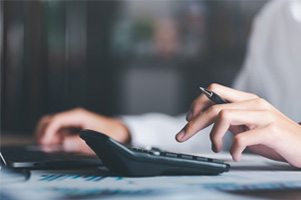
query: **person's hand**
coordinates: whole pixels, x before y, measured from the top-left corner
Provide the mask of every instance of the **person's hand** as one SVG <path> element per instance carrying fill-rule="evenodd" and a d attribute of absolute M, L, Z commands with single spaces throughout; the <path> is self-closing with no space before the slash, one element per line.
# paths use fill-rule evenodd
<path fill-rule="evenodd" d="M 104 133 L 108 135 L 114 139 L 122 143 L 127 143 L 130 139 L 130 134 L 126 126 L 118 119 L 105 117 L 81 108 L 78 108 L 67 111 L 51 115 L 44 116 L 39 122 L 36 128 L 36 138 L 38 143 L 44 146 L 53 145 L 62 145 L 64 149 L 72 151 L 81 151 L 87 153 L 93 153 L 90 149 L 85 143 L 78 135 L 78 131 L 81 129 L 89 129 Z"/>
<path fill-rule="evenodd" d="M 234 134 L 233 143 L 230 152 L 235 161 L 239 160 L 243 151 L 247 147 L 253 152 L 274 160 L 286 161 L 296 167 L 301 167 L 301 126 L 284 115 L 265 100 L 253 94 L 239 91 L 217 84 L 211 84 L 208 89 L 216 93 L 231 103 L 223 104 L 214 104 L 203 94 L 198 97 L 193 103 L 187 117 L 188 124 L 176 135 L 176 141 L 183 142 L 187 140 L 198 132 L 211 124 L 214 124 L 210 134 L 210 138 L 212 143 L 212 150 L 218 152 L 222 150 L 224 134 L 229 130 Z"/>

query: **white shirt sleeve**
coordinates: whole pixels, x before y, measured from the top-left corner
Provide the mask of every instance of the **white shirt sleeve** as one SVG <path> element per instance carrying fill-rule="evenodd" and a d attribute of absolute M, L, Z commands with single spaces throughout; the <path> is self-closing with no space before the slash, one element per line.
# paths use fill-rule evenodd
<path fill-rule="evenodd" d="M 211 151 L 211 144 L 209 138 L 208 132 L 208 128 L 202 131 L 186 142 L 180 143 L 175 140 L 175 136 L 184 126 L 187 123 L 185 119 L 185 115 L 176 116 L 176 117 L 158 113 L 150 113 L 141 115 L 133 116 L 123 116 L 122 118 L 124 122 L 128 127 L 131 133 L 131 141 L 134 146 L 153 147 L 158 147 L 166 150 L 178 152 L 194 153 L 198 152 Z"/>
<path fill-rule="evenodd" d="M 300 105 L 301 93 L 299 92 L 301 84 L 300 76 L 301 72 L 301 0 L 294 0 L 290 1 L 282 0 L 276 0 L 268 3 L 257 16 L 254 22 L 244 67 L 241 70 L 234 83 L 233 87 L 237 89 L 257 94 L 261 97 L 266 99 L 272 103 L 279 110 L 291 118 L 297 121 L 301 121 L 301 109 Z"/>

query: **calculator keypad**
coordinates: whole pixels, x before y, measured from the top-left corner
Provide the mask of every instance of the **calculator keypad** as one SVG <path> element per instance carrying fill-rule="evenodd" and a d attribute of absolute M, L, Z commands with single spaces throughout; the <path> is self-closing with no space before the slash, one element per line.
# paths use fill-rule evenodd
<path fill-rule="evenodd" d="M 151 155 L 167 157 L 174 158 L 179 158 L 189 160 L 194 160 L 199 161 L 210 162 L 223 163 L 223 161 L 217 159 L 213 159 L 204 157 L 190 155 L 184 154 L 179 154 L 170 152 L 160 151 L 160 150 L 156 148 L 149 150 L 141 148 L 134 147 L 130 147 L 129 149 L 135 152 L 151 154 Z"/>

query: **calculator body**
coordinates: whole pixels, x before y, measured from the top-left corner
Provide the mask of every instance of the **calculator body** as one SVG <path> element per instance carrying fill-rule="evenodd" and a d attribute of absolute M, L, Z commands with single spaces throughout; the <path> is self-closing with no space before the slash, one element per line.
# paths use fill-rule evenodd
<path fill-rule="evenodd" d="M 230 165 L 220 160 L 184 154 L 179 154 L 157 150 L 148 150 L 130 147 L 128 147 L 118 142 L 104 134 L 90 130 L 82 130 L 79 135 L 97 155 L 101 159 L 105 166 L 115 173 L 119 175 L 133 177 L 167 175 L 217 175 L 223 172 L 229 171 Z"/>

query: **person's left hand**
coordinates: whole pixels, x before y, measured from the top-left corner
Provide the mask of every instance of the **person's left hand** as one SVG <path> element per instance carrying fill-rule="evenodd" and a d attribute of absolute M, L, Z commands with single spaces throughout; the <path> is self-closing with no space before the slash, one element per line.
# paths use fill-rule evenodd
<path fill-rule="evenodd" d="M 208 89 L 218 94 L 231 103 L 223 104 L 214 104 L 203 94 L 198 97 L 191 106 L 191 109 L 187 116 L 188 123 L 176 136 L 177 141 L 182 142 L 187 140 L 198 132 L 211 124 L 214 124 L 210 134 L 210 138 L 212 143 L 212 150 L 216 152 L 221 151 L 223 144 L 223 137 L 228 129 L 234 134 L 233 143 L 230 152 L 234 160 L 239 160 L 243 151 L 247 147 L 253 152 L 271 159 L 285 161 L 296 167 L 301 167 L 301 126 L 284 115 L 265 100 L 253 94 L 239 91 L 217 84 L 211 84 Z"/>
<path fill-rule="evenodd" d="M 63 147 L 66 151 L 79 151 L 90 154 L 94 154 L 93 152 L 79 136 L 78 132 L 82 129 L 89 129 L 103 133 L 116 140 L 122 143 L 129 143 L 131 138 L 130 132 L 127 127 L 121 120 L 117 118 L 113 118 L 98 114 L 82 108 L 77 108 L 70 110 L 45 116 L 41 118 L 37 125 L 36 130 L 36 138 L 37 142 L 45 148 L 51 147 L 54 145 L 59 145 Z"/>

